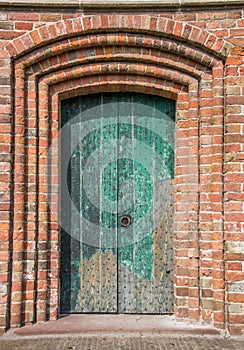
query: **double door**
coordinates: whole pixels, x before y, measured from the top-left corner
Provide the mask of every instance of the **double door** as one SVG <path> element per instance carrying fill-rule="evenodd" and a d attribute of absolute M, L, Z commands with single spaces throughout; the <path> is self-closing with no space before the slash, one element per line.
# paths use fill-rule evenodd
<path fill-rule="evenodd" d="M 61 188 L 60 199 L 61 248 L 60 293 L 60 313 L 173 313 L 173 196 L 174 160 L 174 129 L 175 101 L 150 95 L 131 93 L 104 93 L 84 96 L 80 96 L 62 101 L 61 110 L 62 121 L 60 179 Z"/>

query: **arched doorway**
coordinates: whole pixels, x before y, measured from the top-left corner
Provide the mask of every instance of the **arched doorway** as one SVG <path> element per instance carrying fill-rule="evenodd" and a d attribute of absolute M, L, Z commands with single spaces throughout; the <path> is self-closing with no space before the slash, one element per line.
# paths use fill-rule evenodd
<path fill-rule="evenodd" d="M 151 313 L 156 314 L 173 312 L 173 205 L 174 147 L 175 101 L 157 96 L 128 92 L 126 93 L 107 93 L 79 96 L 62 101 L 61 108 L 61 211 L 61 270 L 60 313 Z"/>

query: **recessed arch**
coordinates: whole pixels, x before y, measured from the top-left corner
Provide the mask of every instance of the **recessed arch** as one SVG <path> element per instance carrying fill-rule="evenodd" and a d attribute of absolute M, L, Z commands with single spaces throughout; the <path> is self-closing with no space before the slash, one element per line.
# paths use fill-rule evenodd
<path fill-rule="evenodd" d="M 38 207 L 40 220 L 36 227 L 37 251 L 45 256 L 46 252 L 39 243 L 39 237 L 48 242 L 47 227 L 51 227 L 51 232 L 57 237 L 57 223 L 47 221 L 47 203 L 41 187 L 42 159 L 35 163 L 39 156 L 44 157 L 48 149 L 51 124 L 57 128 L 59 117 L 59 104 L 61 99 L 81 94 L 88 94 L 105 91 L 135 91 L 156 94 L 177 99 L 179 127 L 191 142 L 194 152 L 200 148 L 199 140 L 206 132 L 200 121 L 213 116 L 213 108 L 223 109 L 221 98 L 223 91 L 220 80 L 214 78 L 222 75 L 222 63 L 232 46 L 228 43 L 199 28 L 178 22 L 151 16 L 133 16 L 132 23 L 128 16 L 107 16 L 94 16 L 62 21 L 41 27 L 12 41 L 6 48 L 12 59 L 12 67 L 15 74 L 15 122 L 16 139 L 20 140 L 18 150 L 15 156 L 15 165 L 19 172 L 15 174 L 18 183 L 25 187 L 25 196 L 33 199 L 32 207 L 26 215 L 24 199 L 14 220 L 15 230 L 26 229 L 25 219 L 27 214 L 29 232 L 33 232 L 33 218 Z M 53 294 L 46 304 L 37 289 L 35 299 L 40 301 L 36 304 L 33 300 L 29 317 L 42 321 L 50 317 L 54 319 L 57 315 L 57 276 L 54 270 L 52 277 L 37 275 L 33 277 L 36 285 L 44 288 L 53 287 Z M 181 271 L 178 265 L 176 271 L 177 276 L 176 297 L 180 304 L 175 305 L 175 314 L 180 317 L 186 317 L 192 314 L 188 296 L 182 298 Z M 196 226 L 199 213 L 196 209 L 187 217 L 181 207 L 186 203 L 182 201 L 176 216 L 178 220 L 185 219 L 184 230 L 190 219 Z M 24 289 L 21 295 L 12 297 L 13 309 L 25 310 Z M 117 48 L 126 47 L 128 64 L 124 62 L 115 62 L 120 57 L 115 53 Z M 197 267 L 197 234 L 191 247 L 194 252 L 193 257 L 188 263 L 194 262 Z M 176 180 L 176 188 L 183 192 L 182 175 Z M 208 86 L 208 98 L 199 98 L 205 86 Z M 32 162 L 26 172 L 22 159 L 30 159 Z M 179 233 L 177 245 L 183 247 L 189 243 L 181 242 L 183 234 Z M 195 304 L 200 297 L 198 282 L 194 281 L 196 285 Z M 177 265 L 185 262 L 186 256 L 176 256 Z M 21 274 L 13 265 L 14 278 Z M 185 161 L 184 155 L 179 154 L 179 164 Z M 182 60 L 179 64 L 174 60 L 178 55 Z M 188 270 L 190 281 L 192 270 L 189 264 Z M 105 47 L 104 53 L 98 52 L 101 46 Z M 34 132 L 37 138 L 26 137 Z M 26 144 L 31 149 L 32 155 L 28 154 Z M 35 199 L 29 189 L 35 189 Z M 57 251 L 53 251 L 53 258 L 56 259 Z M 185 142 L 184 138 L 179 138 L 177 142 Z M 31 254 L 29 247 L 23 247 Z M 133 50 L 130 58 L 129 49 Z M 83 64 L 78 69 L 79 61 Z M 24 264 L 21 271 L 26 271 Z M 101 30 L 101 22 L 105 29 Z M 216 105 L 212 106 L 215 98 Z M 161 54 L 157 63 L 157 56 Z M 180 303 L 184 301 L 184 308 Z M 104 61 L 100 60 L 103 54 Z M 199 307 L 198 314 L 202 312 Z M 19 185 L 15 185 L 17 190 Z M 45 310 L 41 308 L 45 305 Z"/>
<path fill-rule="evenodd" d="M 196 47 L 204 48 L 206 52 L 211 52 L 214 56 L 223 58 L 227 57 L 233 46 L 224 40 L 220 39 L 215 35 L 190 24 L 156 16 L 135 15 L 131 16 L 121 15 L 97 15 L 95 16 L 86 16 L 79 18 L 63 20 L 52 24 L 45 25 L 30 32 L 18 38 L 14 39 L 5 46 L 10 55 L 16 58 L 31 50 L 36 47 L 42 47 L 53 41 L 63 38 L 69 38 L 78 36 L 79 34 L 84 35 L 91 33 L 99 34 L 111 31 L 115 32 L 122 31 L 120 32 L 150 33 L 157 36 L 169 37 L 177 41 L 184 42 L 192 45 Z"/>

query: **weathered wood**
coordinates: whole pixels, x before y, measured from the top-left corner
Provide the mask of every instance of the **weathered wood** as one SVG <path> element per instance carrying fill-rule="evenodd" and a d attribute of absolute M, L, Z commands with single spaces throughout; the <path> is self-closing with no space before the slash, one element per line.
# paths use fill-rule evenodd
<path fill-rule="evenodd" d="M 64 123 L 74 116 L 80 116 L 80 124 L 76 125 L 70 135 L 70 145 L 73 150 L 68 173 L 68 181 L 70 188 L 70 194 L 75 207 L 69 206 L 61 202 L 61 218 L 68 220 L 68 213 L 62 213 L 62 206 L 70 212 L 70 221 L 71 237 L 66 237 L 68 233 L 62 230 L 62 246 L 61 259 L 70 259 L 62 264 L 65 270 L 61 272 L 61 311 L 66 312 L 151 313 L 173 312 L 173 189 L 172 181 L 174 174 L 174 101 L 149 95 L 126 93 L 118 94 L 98 94 L 62 101 L 62 114 Z M 120 218 L 124 215 L 129 215 L 131 222 L 130 227 L 121 227 Z M 95 125 L 84 135 L 83 129 L 87 120 L 90 122 L 89 127 Z M 81 142 L 76 145 L 77 140 L 80 136 Z"/>

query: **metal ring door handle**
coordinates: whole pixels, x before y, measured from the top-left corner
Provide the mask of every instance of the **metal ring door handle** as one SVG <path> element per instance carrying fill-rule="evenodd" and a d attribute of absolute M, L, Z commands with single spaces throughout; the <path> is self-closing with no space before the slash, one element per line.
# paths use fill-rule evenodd
<path fill-rule="evenodd" d="M 124 215 L 120 218 L 120 222 L 121 226 L 126 227 L 128 227 L 131 223 L 131 219 L 130 215 Z"/>

